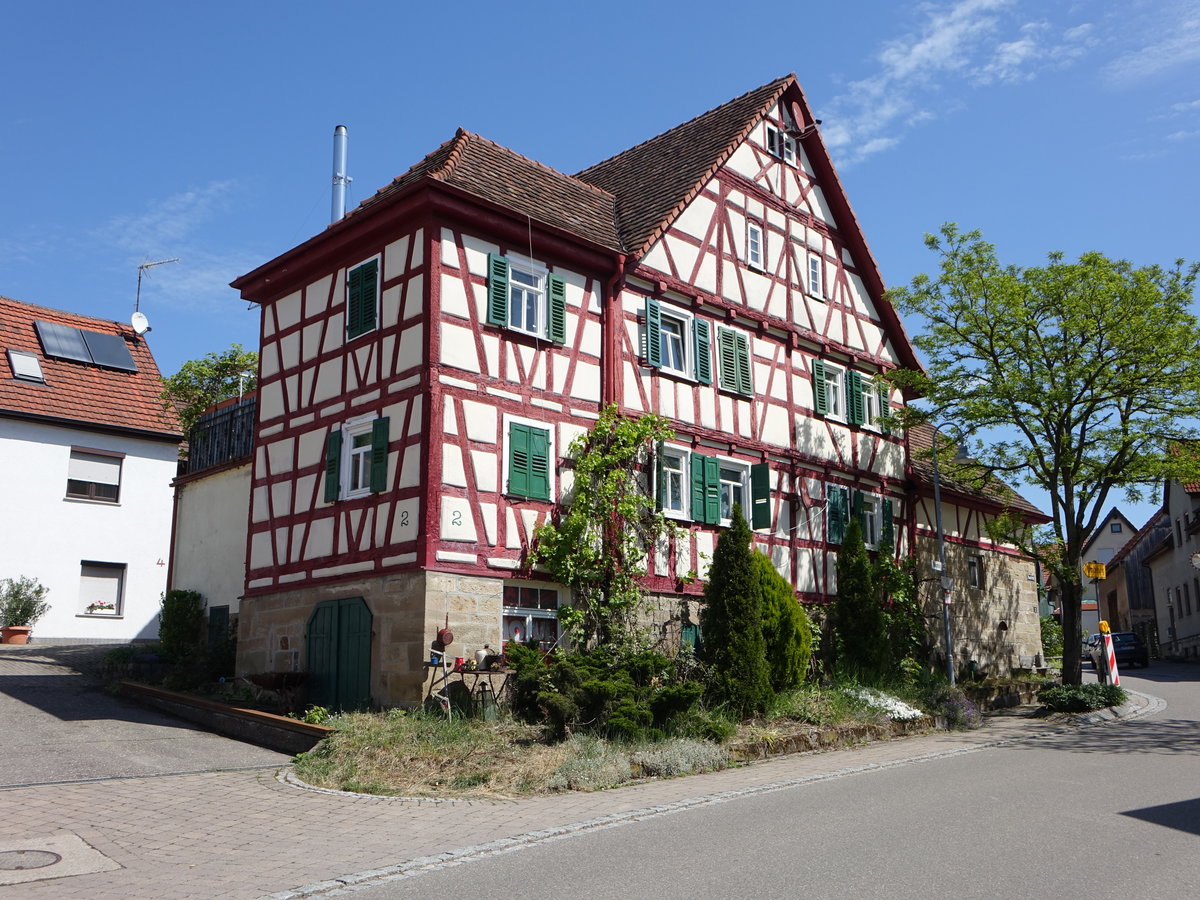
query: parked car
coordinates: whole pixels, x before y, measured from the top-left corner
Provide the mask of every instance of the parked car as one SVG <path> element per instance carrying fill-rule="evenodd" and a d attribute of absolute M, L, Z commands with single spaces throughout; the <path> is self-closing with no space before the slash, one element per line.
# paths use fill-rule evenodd
<path fill-rule="evenodd" d="M 1081 658 L 1084 661 L 1092 661 L 1095 649 L 1101 641 L 1103 636 L 1099 633 L 1094 633 L 1082 639 Z"/>
<path fill-rule="evenodd" d="M 1147 645 L 1141 636 L 1133 632 L 1113 632 L 1111 636 L 1118 669 L 1125 667 L 1139 666 L 1146 667 L 1149 663 L 1149 653 Z M 1089 637 L 1091 659 L 1098 672 L 1101 668 L 1101 657 L 1105 653 L 1103 635 L 1093 635 L 1092 638 L 1097 638 L 1094 644 Z"/>

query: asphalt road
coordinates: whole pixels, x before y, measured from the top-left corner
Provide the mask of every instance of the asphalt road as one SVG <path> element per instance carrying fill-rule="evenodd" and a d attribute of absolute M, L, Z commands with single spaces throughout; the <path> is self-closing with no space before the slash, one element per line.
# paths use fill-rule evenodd
<path fill-rule="evenodd" d="M 1195 898 L 1200 892 L 1200 666 L 1161 663 L 1123 676 L 1127 687 L 1166 700 L 1166 707 L 1147 717 L 1054 733 L 1051 729 L 1028 741 L 850 775 L 657 816 L 611 828 L 531 844 L 520 849 L 334 894 L 378 898 L 465 896 L 541 898 L 765 898 L 807 896 L 826 898 L 1039 897 L 1124 897 Z"/>

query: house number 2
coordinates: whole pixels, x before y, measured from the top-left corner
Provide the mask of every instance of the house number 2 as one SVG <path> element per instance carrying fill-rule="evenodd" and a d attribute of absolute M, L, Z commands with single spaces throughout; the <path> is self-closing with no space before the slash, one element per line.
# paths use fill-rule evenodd
<path fill-rule="evenodd" d="M 458 510 L 453 511 L 451 519 L 451 524 L 456 527 L 460 527 L 463 523 L 462 518 L 462 512 Z"/>

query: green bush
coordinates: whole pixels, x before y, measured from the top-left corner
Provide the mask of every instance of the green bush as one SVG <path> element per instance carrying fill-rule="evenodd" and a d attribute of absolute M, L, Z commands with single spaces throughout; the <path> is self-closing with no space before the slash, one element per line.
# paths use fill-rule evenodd
<path fill-rule="evenodd" d="M 811 657 L 812 629 L 807 613 L 797 600 L 792 586 L 775 568 L 768 557 L 756 551 L 753 556 L 754 571 L 759 583 L 762 599 L 762 628 L 770 685 L 775 693 L 791 690 L 803 682 Z"/>
<path fill-rule="evenodd" d="M 714 668 L 708 687 L 711 699 L 743 717 L 765 711 L 773 696 L 767 663 L 762 624 L 762 594 L 750 544 L 751 534 L 739 504 L 734 504 L 731 526 L 720 534 L 714 553 L 700 619 L 703 636 L 702 658 Z"/>
<path fill-rule="evenodd" d="M 582 732 L 627 741 L 658 739 L 668 733 L 689 732 L 688 718 L 694 713 L 703 691 L 701 685 L 679 679 L 674 661 L 650 650 L 624 655 L 605 647 L 577 653 L 559 652 L 546 661 L 538 650 L 510 644 L 506 653 L 513 669 L 511 709 L 516 718 L 530 723 L 546 725 L 551 734 L 560 739 Z"/>
<path fill-rule="evenodd" d="M 204 628 L 206 604 L 202 595 L 196 591 L 173 589 L 162 595 L 159 619 L 159 639 L 163 654 L 178 664 L 200 655 L 204 647 Z"/>
<path fill-rule="evenodd" d="M 843 673 L 856 677 L 865 684 L 878 684 L 888 671 L 892 651 L 887 633 L 885 609 L 879 599 L 874 571 L 863 540 L 861 526 L 856 518 L 852 518 L 846 530 L 837 559 L 837 595 L 829 613 L 837 653 L 836 666 Z"/>
<path fill-rule="evenodd" d="M 1045 616 L 1040 619 L 1041 635 L 1044 655 L 1057 657 L 1062 655 L 1064 644 L 1061 624 L 1051 616 Z"/>
<path fill-rule="evenodd" d="M 21 576 L 15 579 L 0 579 L 0 624 L 11 626 L 32 626 L 49 610 L 49 604 L 43 599 L 49 590 L 34 578 Z"/>
<path fill-rule="evenodd" d="M 1062 712 L 1085 712 L 1120 705 L 1128 699 L 1128 693 L 1117 685 L 1090 683 L 1078 685 L 1057 685 L 1041 689 L 1038 694 L 1038 699 L 1051 710 Z"/>

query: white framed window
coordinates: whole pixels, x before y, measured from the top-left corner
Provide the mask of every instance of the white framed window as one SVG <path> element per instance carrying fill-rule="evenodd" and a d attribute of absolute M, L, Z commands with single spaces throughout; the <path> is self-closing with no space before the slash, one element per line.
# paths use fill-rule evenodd
<path fill-rule="evenodd" d="M 661 368 L 685 377 L 694 377 L 691 359 L 693 342 L 690 338 L 692 331 L 692 317 L 686 313 L 668 308 L 662 310 L 660 323 L 661 345 Z"/>
<path fill-rule="evenodd" d="M 79 596 L 79 614 L 101 616 L 121 616 L 123 609 L 123 599 L 126 564 L 85 560 L 81 562 Z"/>
<path fill-rule="evenodd" d="M 740 505 L 744 517 L 748 517 L 751 511 L 748 504 L 750 467 L 744 464 L 725 460 L 719 460 L 719 496 L 721 525 L 728 525 L 732 520 L 732 512 L 735 504 Z"/>
<path fill-rule="evenodd" d="M 501 633 L 503 642 L 511 641 L 524 645 L 535 639 L 543 652 L 549 652 L 559 640 L 560 632 L 558 618 L 558 589 L 522 584 L 504 584 L 503 591 Z"/>
<path fill-rule="evenodd" d="M 765 249 L 763 228 L 760 224 L 748 219 L 746 234 L 746 262 L 750 267 L 762 270 L 765 266 Z"/>
<path fill-rule="evenodd" d="M 690 484 L 689 464 L 690 454 L 685 450 L 664 446 L 660 451 L 657 472 L 658 482 L 656 486 L 656 493 L 659 505 L 664 515 L 673 518 L 684 519 L 688 518 L 688 504 Z"/>
<path fill-rule="evenodd" d="M 343 497 L 350 499 L 370 493 L 370 482 L 373 418 L 346 425 L 344 442 L 342 483 L 344 487 Z"/>
<path fill-rule="evenodd" d="M 15 379 L 44 383 L 44 378 L 38 357 L 34 354 L 9 348 L 7 353 L 11 370 Z"/>
<path fill-rule="evenodd" d="M 878 430 L 882 413 L 881 408 L 881 398 L 879 389 L 870 377 L 859 377 L 858 382 L 862 407 L 862 426 Z"/>
<path fill-rule="evenodd" d="M 844 419 L 846 414 L 845 394 L 844 390 L 845 372 L 842 368 L 826 363 L 824 367 L 823 377 L 826 402 L 825 414 L 831 418 Z"/>
<path fill-rule="evenodd" d="M 867 547 L 873 549 L 878 547 L 881 535 L 881 527 L 880 502 L 878 497 L 865 493 L 860 495 L 858 501 L 860 505 L 860 523 L 862 528 L 864 542 Z"/>
<path fill-rule="evenodd" d="M 823 270 L 824 266 L 822 258 L 816 254 L 810 253 L 808 257 L 808 295 L 820 300 L 825 300 Z"/>
<path fill-rule="evenodd" d="M 66 498 L 115 503 L 119 502 L 123 454 L 85 448 L 71 447 L 66 490 Z"/>
<path fill-rule="evenodd" d="M 978 556 L 969 556 L 967 562 L 968 587 L 979 589 L 983 587 L 983 578 L 982 559 Z"/>
<path fill-rule="evenodd" d="M 796 160 L 796 150 L 795 139 L 790 135 L 770 123 L 766 124 L 767 145 L 770 153 L 790 164 L 794 164 Z"/>
<path fill-rule="evenodd" d="M 545 285 L 545 271 L 537 269 L 532 266 L 514 261 L 510 257 L 509 282 L 509 328 L 539 337 L 545 337 L 547 332 Z"/>

